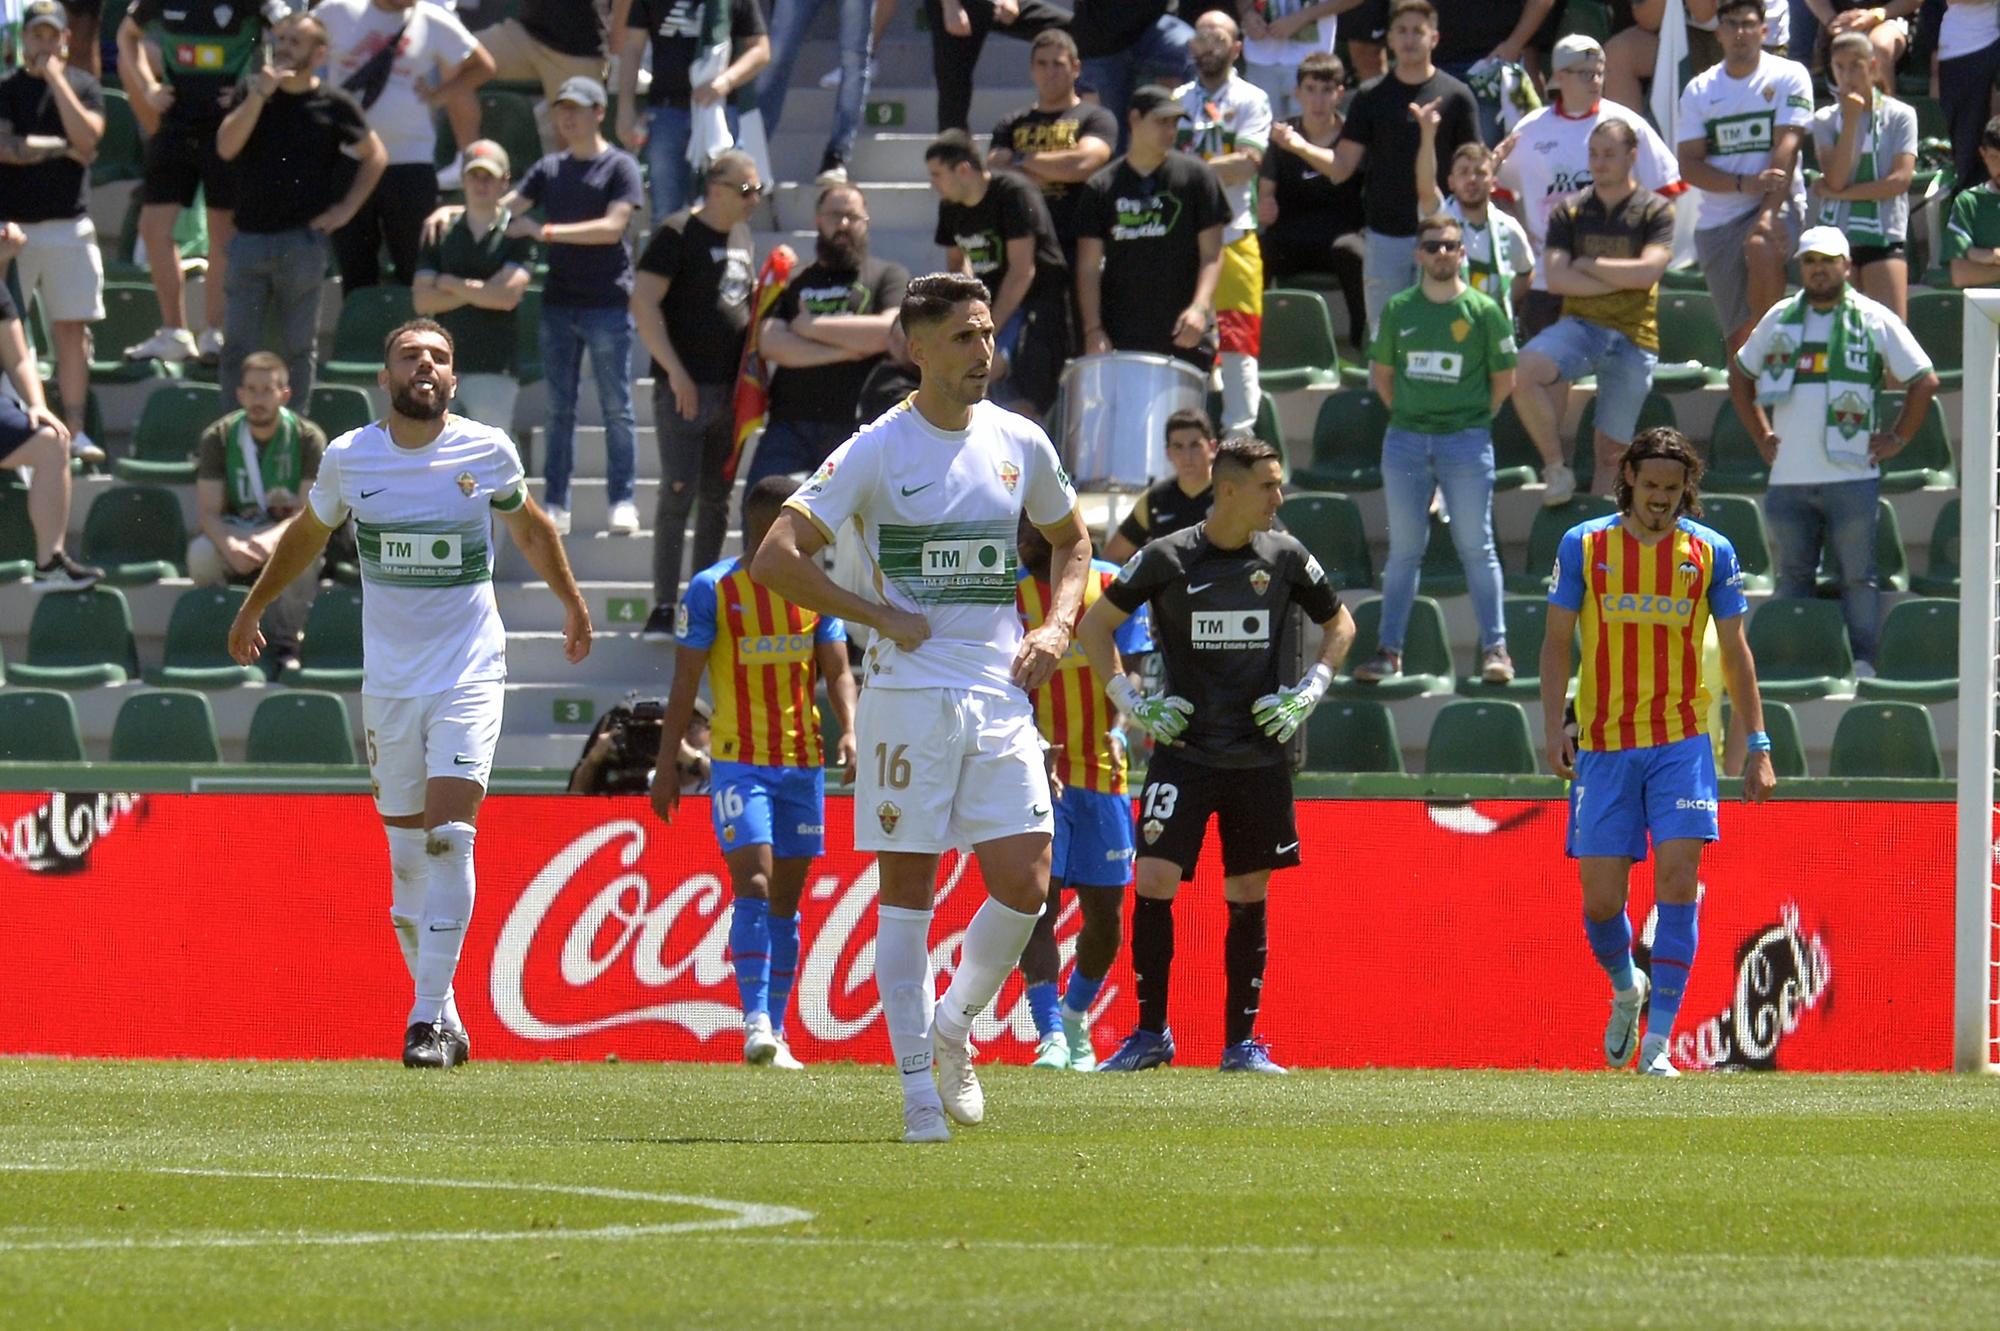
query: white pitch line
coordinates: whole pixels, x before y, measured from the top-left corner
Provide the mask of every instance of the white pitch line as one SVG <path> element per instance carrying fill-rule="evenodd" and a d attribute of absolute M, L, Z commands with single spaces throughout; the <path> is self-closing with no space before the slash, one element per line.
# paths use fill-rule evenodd
<path fill-rule="evenodd" d="M 268 1246 L 346 1247 L 408 1242 L 498 1242 L 568 1240 L 621 1240 L 679 1234 L 715 1233 L 800 1223 L 814 1218 L 811 1212 L 788 1207 L 715 1198 L 580 1185 L 234 1169 L 100 1164 L 0 1162 L 0 1172 L 95 1172 L 226 1179 L 296 1181 L 554 1194 L 659 1205 L 692 1207 L 727 1213 L 715 1219 L 601 1226 L 585 1229 L 548 1228 L 514 1231 L 474 1230 L 428 1231 L 256 1232 L 120 1238 L 0 1239 L 0 1253 L 103 1250 L 229 1249 Z"/>

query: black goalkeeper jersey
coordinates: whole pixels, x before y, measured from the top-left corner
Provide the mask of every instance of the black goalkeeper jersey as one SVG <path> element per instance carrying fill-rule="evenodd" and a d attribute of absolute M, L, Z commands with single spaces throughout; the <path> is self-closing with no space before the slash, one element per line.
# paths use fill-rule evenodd
<path fill-rule="evenodd" d="M 1279 660 L 1285 620 L 1295 604 L 1317 625 L 1335 616 L 1341 604 L 1319 564 L 1292 535 L 1257 531 L 1243 547 L 1223 551 L 1208 542 L 1205 522 L 1153 541 L 1129 561 L 1103 594 L 1128 615 L 1150 602 L 1153 638 L 1162 656 L 1165 691 L 1188 700 L 1195 709 L 1176 756 L 1214 767 L 1247 768 L 1285 761 L 1285 746 L 1261 734 L 1251 713 L 1254 701 L 1280 688 Z"/>

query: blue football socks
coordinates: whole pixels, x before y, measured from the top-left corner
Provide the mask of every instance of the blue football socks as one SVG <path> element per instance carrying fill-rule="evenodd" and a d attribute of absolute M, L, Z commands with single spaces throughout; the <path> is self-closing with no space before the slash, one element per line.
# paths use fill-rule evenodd
<path fill-rule="evenodd" d="M 794 987 L 800 944 L 798 914 L 786 916 L 768 914 L 769 956 L 769 1013 L 775 1033 L 783 1034 L 791 995 Z"/>
<path fill-rule="evenodd" d="M 1105 982 L 1105 977 L 1092 978 L 1085 975 L 1080 968 L 1073 968 L 1063 1000 L 1063 1008 L 1071 1015 L 1078 1018 L 1087 1017 Z"/>
<path fill-rule="evenodd" d="M 1584 928 L 1593 954 L 1608 976 L 1615 991 L 1623 992 L 1631 990 L 1635 983 L 1631 952 L 1632 930 L 1628 916 L 1621 910 L 1608 920 L 1596 921 L 1584 916 Z"/>
<path fill-rule="evenodd" d="M 1652 990 L 1647 1027 L 1648 1038 L 1670 1036 L 1676 1020 L 1696 950 L 1698 903 L 1675 904 L 1661 903 L 1657 907 L 1657 917 L 1651 967 Z"/>
<path fill-rule="evenodd" d="M 1055 980 L 1027 985 L 1026 995 L 1039 1039 L 1044 1038 L 1062 1029 L 1060 1014 L 1060 990 Z"/>
<path fill-rule="evenodd" d="M 741 1004 L 746 1018 L 768 1011 L 768 993 L 772 971 L 768 903 L 762 899 L 739 897 L 734 901 L 729 936 L 729 948 L 737 980 Z"/>

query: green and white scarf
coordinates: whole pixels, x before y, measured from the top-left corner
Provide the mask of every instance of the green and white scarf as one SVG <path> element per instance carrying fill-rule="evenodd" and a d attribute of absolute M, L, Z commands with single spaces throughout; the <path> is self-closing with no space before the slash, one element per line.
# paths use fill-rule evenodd
<path fill-rule="evenodd" d="M 1827 411 L 1825 444 L 1830 459 L 1851 465 L 1867 463 L 1867 441 L 1873 429 L 1875 394 L 1883 376 L 1883 360 L 1865 316 L 1851 288 L 1843 287 L 1840 303 L 1834 309 L 1827 343 L 1825 372 Z M 1757 371 L 1757 403 L 1767 406 L 1788 396 L 1793 390 L 1809 305 L 1802 291 L 1779 305 L 1779 330 Z"/>
<path fill-rule="evenodd" d="M 1829 199 L 1820 207 L 1819 224 L 1836 226 L 1848 233 L 1851 243 L 1860 246 L 1881 246 L 1887 243 L 1882 217 L 1882 200 L 1846 201 Z M 1857 144 L 1850 185 L 1870 183 L 1879 180 L 1877 158 L 1881 142 L 1883 93 L 1878 89 L 1873 92 L 1873 99 L 1862 136 Z M 1841 210 L 1846 209 L 1844 221 Z"/>
<path fill-rule="evenodd" d="M 276 433 L 261 453 L 251 432 L 246 413 L 238 409 L 223 421 L 229 512 L 239 514 L 266 509 L 267 492 L 282 489 L 298 497 L 303 477 L 303 464 L 298 417 L 287 408 L 279 407 Z"/>

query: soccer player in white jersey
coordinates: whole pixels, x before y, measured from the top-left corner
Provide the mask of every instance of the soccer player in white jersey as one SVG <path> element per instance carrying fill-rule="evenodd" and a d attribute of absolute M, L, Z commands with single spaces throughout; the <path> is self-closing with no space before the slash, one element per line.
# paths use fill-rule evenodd
<path fill-rule="evenodd" d="M 403 1060 L 408 1067 L 453 1067 L 469 1058 L 469 1040 L 453 999 L 452 981 L 474 904 L 474 831 L 502 721 L 506 642 L 492 586 L 494 513 L 499 515 L 528 561 L 564 605 L 565 657 L 575 664 L 591 647 L 591 621 L 553 525 L 528 494 L 518 451 L 504 431 L 446 411 L 456 388 L 451 335 L 431 319 L 415 319 L 390 332 L 378 381 L 392 404 L 386 417 L 332 441 L 305 505 L 275 551 L 230 628 L 229 651 L 243 665 L 256 661 L 264 646 L 259 617 L 284 588 L 319 556 L 332 532 L 354 516 L 363 578 L 364 717 L 374 798 L 386 828 L 392 871 L 392 922 L 416 993 L 405 1032 Z"/>
<path fill-rule="evenodd" d="M 947 1117 L 969 1126 L 983 1119 L 983 1094 L 971 1065 L 970 1028 L 1014 966 L 1044 904 L 1051 869 L 1052 801 L 1029 692 L 1049 679 L 1069 645 L 1082 601 L 1091 548 L 1071 484 L 1041 427 L 985 400 L 995 351 L 989 292 L 969 274 L 932 274 L 909 283 L 900 318 L 921 376 L 919 390 L 838 448 L 788 503 L 754 558 L 752 576 L 789 602 L 872 629 L 857 716 L 856 849 L 878 853 L 880 893 L 875 965 L 878 990 L 903 1089 L 905 1142 L 948 1141 Z M 939 855 L 969 845 L 977 857 L 989 897 L 972 917 L 948 992 L 935 996 L 928 939 Z M 1052 544 L 1050 608 L 1041 626 L 1025 632 L 1015 608 L 1017 524 L 1023 512 Z M 878 600 L 836 586 L 814 558 L 851 519 L 857 519 Z"/>

